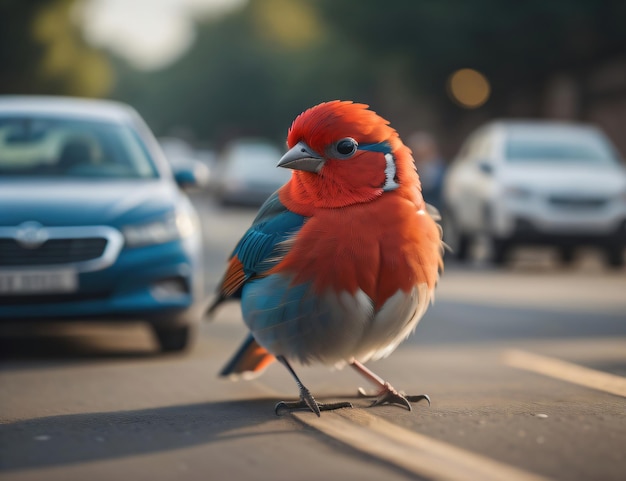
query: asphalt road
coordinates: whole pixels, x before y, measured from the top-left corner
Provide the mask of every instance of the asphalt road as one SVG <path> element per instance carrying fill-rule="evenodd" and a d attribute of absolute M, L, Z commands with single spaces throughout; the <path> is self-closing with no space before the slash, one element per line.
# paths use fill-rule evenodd
<path fill-rule="evenodd" d="M 355 395 L 363 380 L 350 370 L 332 371 L 319 366 L 296 369 L 318 400 L 350 400 L 356 408 L 324 413 L 318 420 L 311 412 L 276 416 L 272 410 L 277 400 L 297 398 L 297 388 L 282 366 L 275 364 L 256 380 L 236 382 L 217 379 L 216 374 L 246 334 L 236 304 L 230 304 L 202 326 L 197 343 L 187 355 L 161 356 L 143 325 L 54 325 L 33 334 L 23 326 L 3 326 L 0 332 L 0 480 L 200 479 L 257 480 L 320 480 L 492 479 L 623 480 L 626 472 L 626 271 L 607 272 L 591 254 L 566 270 L 556 265 L 548 253 L 521 252 L 511 267 L 496 271 L 480 263 L 467 267 L 449 265 L 440 282 L 435 303 L 412 336 L 389 358 L 369 366 L 399 389 L 411 394 L 429 393 L 433 405 L 415 404 L 412 412 L 390 406 L 367 408 L 368 401 Z M 242 210 L 221 211 L 199 197 L 206 243 L 209 290 L 220 276 L 225 256 L 252 219 L 254 212 Z"/>

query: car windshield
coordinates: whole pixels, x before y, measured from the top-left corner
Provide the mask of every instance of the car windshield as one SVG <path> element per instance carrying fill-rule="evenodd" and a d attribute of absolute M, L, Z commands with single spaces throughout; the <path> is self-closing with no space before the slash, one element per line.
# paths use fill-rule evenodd
<path fill-rule="evenodd" d="M 579 129 L 568 131 L 563 130 L 553 131 L 549 129 L 543 129 L 539 131 L 527 130 L 511 131 L 507 138 L 505 156 L 508 161 L 517 163 L 528 162 L 538 162 L 583 163 L 593 165 L 616 165 L 617 157 L 612 147 L 605 138 L 593 131 Z"/>
<path fill-rule="evenodd" d="M 96 121 L 27 116 L 0 116 L 0 178 L 8 176 L 59 178 L 152 178 L 159 176 L 143 144 L 135 132 L 129 127 L 119 124 Z"/>

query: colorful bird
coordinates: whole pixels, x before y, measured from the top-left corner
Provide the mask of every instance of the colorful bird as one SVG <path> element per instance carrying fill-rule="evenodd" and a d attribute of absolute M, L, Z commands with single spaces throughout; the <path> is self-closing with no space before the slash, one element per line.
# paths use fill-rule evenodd
<path fill-rule="evenodd" d="M 435 211 L 425 204 L 411 153 L 388 123 L 365 105 L 346 101 L 331 101 L 309 108 L 295 119 L 288 133 L 288 151 L 278 162 L 279 167 L 294 169 L 290 180 L 265 202 L 252 224 L 234 249 L 211 312 L 227 298 L 240 298 L 243 317 L 251 333 L 220 375 L 249 377 L 259 373 L 276 358 L 289 370 L 300 390 L 300 400 L 296 402 L 278 402 L 275 410 L 307 408 L 319 415 L 320 411 L 352 406 L 348 403 L 319 404 L 297 376 L 290 362 L 319 363 L 339 367 L 348 364 L 379 387 L 373 405 L 386 403 L 403 405 L 410 410 L 412 402 L 430 398 L 426 395 L 405 396 L 364 366 L 365 362 L 386 357 L 413 331 L 429 305 L 443 264 L 441 232 Z"/>

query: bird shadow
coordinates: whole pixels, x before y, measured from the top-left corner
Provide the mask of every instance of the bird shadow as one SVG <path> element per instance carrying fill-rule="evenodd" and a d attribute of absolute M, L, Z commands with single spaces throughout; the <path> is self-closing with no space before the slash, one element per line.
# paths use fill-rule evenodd
<path fill-rule="evenodd" d="M 167 451 L 242 437 L 277 434 L 287 430 L 281 419 L 273 414 L 272 408 L 276 400 L 268 398 L 202 403 L 124 411 L 61 415 L 11 422 L 0 425 L 0 472 L 9 472 L 26 468 L 39 468 L 68 465 L 75 463 L 103 460 Z M 269 428 L 257 429 L 263 423 L 270 423 Z"/>

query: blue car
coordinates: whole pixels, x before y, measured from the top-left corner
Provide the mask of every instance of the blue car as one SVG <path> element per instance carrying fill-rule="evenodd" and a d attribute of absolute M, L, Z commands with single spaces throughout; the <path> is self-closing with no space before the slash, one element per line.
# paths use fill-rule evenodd
<path fill-rule="evenodd" d="M 197 214 L 183 189 L 197 185 L 198 180 L 192 169 L 172 172 L 151 132 L 136 112 L 127 105 L 113 102 L 55 97 L 0 96 L 0 320 L 143 320 L 151 325 L 162 351 L 178 351 L 187 347 L 202 316 L 203 286 L 202 241 Z"/>

